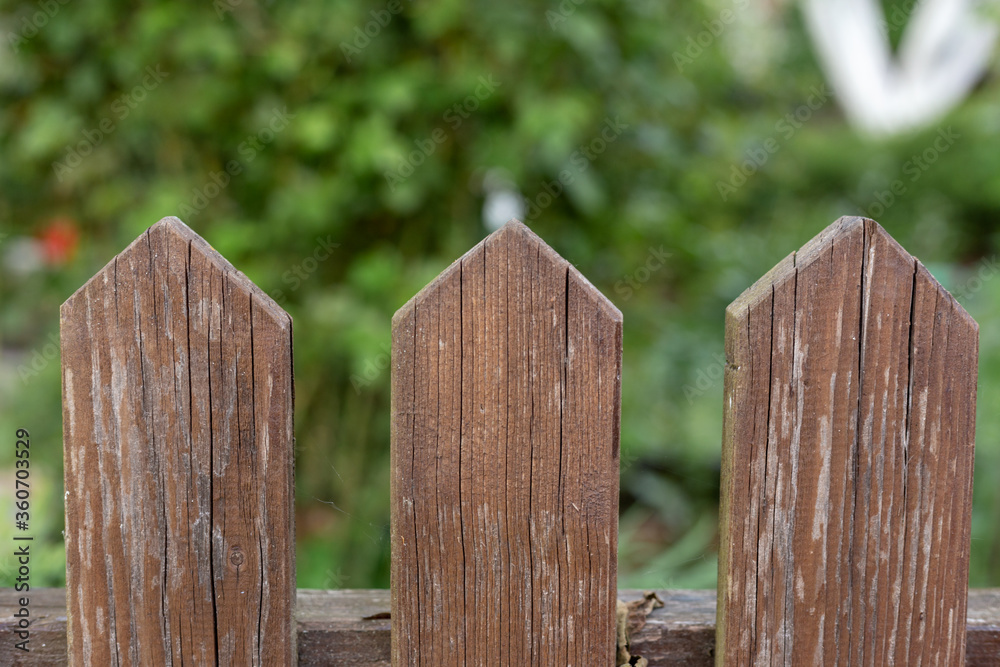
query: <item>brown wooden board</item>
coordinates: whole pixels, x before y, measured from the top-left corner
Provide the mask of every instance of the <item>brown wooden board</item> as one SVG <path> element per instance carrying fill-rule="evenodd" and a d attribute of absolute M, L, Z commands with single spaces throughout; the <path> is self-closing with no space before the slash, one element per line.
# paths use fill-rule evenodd
<path fill-rule="evenodd" d="M 388 590 L 354 590 L 332 591 L 299 590 L 297 606 L 298 650 L 299 665 L 370 667 L 388 667 L 390 663 L 390 594 Z M 657 592 L 666 605 L 651 612 L 640 629 L 631 635 L 632 653 L 648 659 L 651 667 L 710 667 L 713 663 L 715 641 L 716 591 L 671 590 Z M 16 651 L 13 641 L 0 641 L 0 664 L 53 667 L 66 665 L 66 598 L 64 589 L 35 589 L 30 592 L 31 638 L 28 652 Z M 966 666 L 971 667 L 996 667 L 1000 662 L 1000 589 L 970 590 L 968 608 Z M 0 637 L 11 638 L 17 625 L 18 599 L 24 595 L 11 589 L 0 589 Z M 643 591 L 619 591 L 619 597 L 627 601 L 640 598 Z"/>
<path fill-rule="evenodd" d="M 614 660 L 621 343 L 621 313 L 579 273 L 520 222 L 512 221 L 464 255 L 395 314 L 393 324 L 392 379 L 392 559 L 393 665 L 612 665 Z"/>
<path fill-rule="evenodd" d="M 295 662 L 294 586 L 292 326 L 287 314 L 177 218 L 165 218 L 150 228 L 64 303 L 61 317 L 69 651 L 73 665 L 222 664 L 267 665 Z"/>
<path fill-rule="evenodd" d="M 843 217 L 768 273 L 727 309 L 725 391 L 717 664 L 875 664 L 961 664 L 964 653 L 978 342 L 978 326 L 948 293 L 873 220 Z"/>

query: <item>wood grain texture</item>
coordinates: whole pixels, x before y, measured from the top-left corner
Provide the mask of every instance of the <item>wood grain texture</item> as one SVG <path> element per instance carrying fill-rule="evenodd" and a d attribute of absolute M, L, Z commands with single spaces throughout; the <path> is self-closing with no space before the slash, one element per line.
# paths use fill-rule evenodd
<path fill-rule="evenodd" d="M 63 304 L 61 314 L 69 655 L 73 665 L 220 664 L 265 665 L 292 664 L 295 658 L 294 585 L 292 327 L 287 314 L 177 218 L 165 218 L 150 228 Z"/>
<path fill-rule="evenodd" d="M 512 221 L 464 255 L 395 314 L 393 322 L 392 380 L 392 592 L 394 665 L 611 665 L 614 659 L 621 341 L 621 313 L 584 278 L 521 223 Z"/>
<path fill-rule="evenodd" d="M 761 279 L 727 309 L 725 395 L 717 664 L 858 665 L 962 664 L 965 648 L 965 611 L 968 569 L 978 343 L 978 326 L 947 292 L 874 221 L 843 217 Z"/>
<path fill-rule="evenodd" d="M 353 590 L 331 591 L 299 590 L 297 603 L 298 653 L 299 665 L 370 667 L 388 667 L 390 663 L 390 620 L 383 617 L 365 620 L 372 615 L 384 616 L 390 607 L 389 590 Z M 647 658 L 651 667 L 710 667 L 713 663 L 715 641 L 716 591 L 694 590 L 671 590 L 657 592 L 666 605 L 651 612 L 642 628 L 631 637 L 634 654 Z M 31 650 L 26 653 L 13 649 L 13 642 L 0 642 L 0 664 L 51 667 L 66 665 L 66 599 L 64 589 L 36 589 L 31 592 L 32 631 Z M 1000 588 L 969 591 L 968 609 L 966 665 L 970 667 L 997 667 L 1000 663 Z M 23 595 L 10 589 L 0 589 L 0 636 L 9 637 L 16 624 L 17 598 Z M 619 590 L 619 598 L 628 601 L 642 597 L 642 591 Z"/>

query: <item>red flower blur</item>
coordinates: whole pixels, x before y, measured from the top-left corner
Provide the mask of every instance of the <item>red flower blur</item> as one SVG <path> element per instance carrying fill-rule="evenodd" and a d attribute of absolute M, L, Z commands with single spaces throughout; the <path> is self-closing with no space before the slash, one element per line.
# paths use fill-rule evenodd
<path fill-rule="evenodd" d="M 68 218 L 57 218 L 50 221 L 40 233 L 39 238 L 43 257 L 46 263 L 51 266 L 60 266 L 65 264 L 74 257 L 79 241 L 79 232 L 74 221 Z"/>

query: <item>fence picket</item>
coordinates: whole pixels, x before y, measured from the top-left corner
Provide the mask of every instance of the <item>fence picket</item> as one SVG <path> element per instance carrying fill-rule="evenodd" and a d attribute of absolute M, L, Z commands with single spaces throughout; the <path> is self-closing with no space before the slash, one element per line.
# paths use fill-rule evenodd
<path fill-rule="evenodd" d="M 725 393 L 719 591 L 716 664 L 962 664 L 964 659 L 977 365 L 978 325 L 925 269 L 872 220 L 843 217 L 753 285 L 726 310 L 727 367 Z"/>
<path fill-rule="evenodd" d="M 231 664 L 256 665 L 295 664 L 295 628 L 291 320 L 275 303 L 178 219 L 166 217 L 144 233 L 63 304 L 61 312 L 67 571 L 67 632 L 71 664 Z"/>
<path fill-rule="evenodd" d="M 512 221 L 463 256 L 396 313 L 393 323 L 392 428 L 392 652 L 394 665 L 538 664 L 609 665 L 614 664 L 621 343 L 621 314 L 592 285 L 521 223 Z"/>

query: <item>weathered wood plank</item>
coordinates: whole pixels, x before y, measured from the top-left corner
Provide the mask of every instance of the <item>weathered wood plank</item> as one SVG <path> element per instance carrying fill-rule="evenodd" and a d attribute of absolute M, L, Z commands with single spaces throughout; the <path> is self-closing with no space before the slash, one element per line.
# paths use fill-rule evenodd
<path fill-rule="evenodd" d="M 390 609 L 390 595 L 388 590 L 354 590 L 332 591 L 299 590 L 296 608 L 299 665 L 337 665 L 383 667 L 390 665 L 390 620 L 383 615 Z M 641 630 L 632 636 L 632 653 L 648 658 L 652 667 L 708 667 L 713 664 L 715 640 L 715 591 L 658 591 L 666 606 L 652 611 Z M 66 598 L 64 589 L 35 589 L 30 592 L 31 633 L 30 651 L 26 653 L 14 649 L 12 640 L 0 643 L 0 665 L 66 666 Z M 996 667 L 1000 662 L 1000 588 L 969 591 L 968 608 L 966 666 L 971 667 Z M 17 623 L 18 600 L 23 594 L 10 589 L 0 589 L 0 636 L 10 638 Z M 618 591 L 619 598 L 627 601 L 640 598 L 642 591 Z M 375 614 L 383 617 L 365 620 Z"/>
<path fill-rule="evenodd" d="M 467 253 L 397 312 L 393 322 L 392 501 L 393 663 L 447 665 L 518 664 L 611 665 L 614 658 L 621 332 L 621 315 L 597 290 L 521 223 L 513 221 Z"/>
<path fill-rule="evenodd" d="M 964 626 L 968 564 L 978 338 L 978 326 L 926 271 L 873 221 L 843 217 L 761 279 L 727 309 L 725 395 L 717 664 L 960 664 L 965 649 Z"/>
<path fill-rule="evenodd" d="M 165 218 L 150 228 L 64 303 L 61 313 L 69 647 L 73 664 L 245 664 L 292 664 L 295 654 L 293 623 L 294 585 L 292 328 L 287 314 L 177 218 Z"/>

